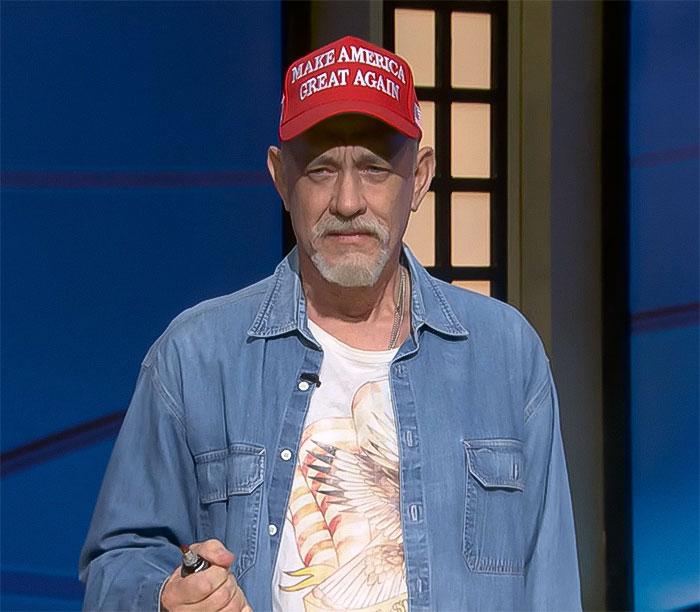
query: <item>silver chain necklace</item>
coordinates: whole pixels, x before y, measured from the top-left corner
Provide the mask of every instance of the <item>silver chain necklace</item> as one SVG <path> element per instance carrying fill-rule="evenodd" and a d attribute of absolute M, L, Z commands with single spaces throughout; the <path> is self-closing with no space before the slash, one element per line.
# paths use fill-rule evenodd
<path fill-rule="evenodd" d="M 392 329 L 388 347 L 388 350 L 393 349 L 398 339 L 399 334 L 404 317 L 404 308 L 406 284 L 406 272 L 404 267 L 400 266 L 399 293 L 394 313 L 394 317 Z"/>

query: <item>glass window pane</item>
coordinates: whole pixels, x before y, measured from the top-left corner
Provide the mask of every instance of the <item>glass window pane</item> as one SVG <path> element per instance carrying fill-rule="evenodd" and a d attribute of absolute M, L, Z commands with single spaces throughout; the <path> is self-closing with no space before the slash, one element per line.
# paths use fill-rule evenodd
<path fill-rule="evenodd" d="M 480 13 L 452 13 L 451 34 L 452 46 L 451 53 L 452 61 L 451 68 L 452 72 L 451 77 L 453 87 L 477 88 L 486 89 L 490 88 L 491 82 L 491 15 Z"/>
<path fill-rule="evenodd" d="M 435 103 L 431 101 L 420 101 L 422 124 L 422 129 L 423 133 L 420 146 L 431 146 L 435 152 Z"/>
<path fill-rule="evenodd" d="M 481 103 L 453 103 L 451 109 L 451 153 L 452 177 L 489 177 L 491 172 L 490 163 L 490 105 Z"/>
<path fill-rule="evenodd" d="M 453 266 L 490 266 L 490 193 L 454 192 L 451 198 L 451 262 Z"/>
<path fill-rule="evenodd" d="M 435 263 L 435 200 L 433 192 L 428 192 L 418 210 L 410 215 L 407 229 L 404 237 L 404 241 L 423 266 L 433 266 Z"/>
<path fill-rule="evenodd" d="M 411 67 L 414 77 L 414 85 L 435 87 L 435 12 L 429 10 L 395 9 L 395 50 L 397 54 L 405 59 Z"/>
<path fill-rule="evenodd" d="M 452 284 L 487 296 L 491 296 L 491 281 L 485 280 L 457 280 L 452 282 Z"/>

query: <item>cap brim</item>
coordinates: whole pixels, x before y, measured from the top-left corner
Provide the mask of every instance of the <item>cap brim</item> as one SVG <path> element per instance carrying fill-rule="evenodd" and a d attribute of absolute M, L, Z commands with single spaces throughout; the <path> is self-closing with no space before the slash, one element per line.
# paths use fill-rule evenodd
<path fill-rule="evenodd" d="M 317 105 L 280 125 L 279 130 L 279 137 L 281 141 L 289 141 L 325 119 L 335 116 L 348 113 L 355 113 L 368 115 L 380 120 L 412 139 L 417 139 L 421 137 L 421 130 L 414 124 L 385 107 L 363 101 L 353 100 L 337 100 Z"/>

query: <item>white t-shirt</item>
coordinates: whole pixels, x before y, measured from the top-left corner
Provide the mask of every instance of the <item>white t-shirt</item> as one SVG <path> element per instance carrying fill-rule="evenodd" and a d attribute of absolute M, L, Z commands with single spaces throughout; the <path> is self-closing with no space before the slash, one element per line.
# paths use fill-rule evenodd
<path fill-rule="evenodd" d="M 319 376 L 321 384 L 314 390 L 304 427 L 272 585 L 273 607 L 276 612 L 316 612 L 329 610 L 387 612 L 404 612 L 408 607 L 399 494 L 399 465 L 396 429 L 389 383 L 389 365 L 397 350 L 367 351 L 347 346 L 309 320 L 309 328 L 323 348 L 324 356 Z"/>

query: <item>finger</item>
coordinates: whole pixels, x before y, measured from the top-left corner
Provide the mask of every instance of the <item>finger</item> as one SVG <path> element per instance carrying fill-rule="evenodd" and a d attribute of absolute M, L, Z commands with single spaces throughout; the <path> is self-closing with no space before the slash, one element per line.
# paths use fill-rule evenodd
<path fill-rule="evenodd" d="M 211 539 L 204 542 L 191 544 L 190 548 L 199 555 L 214 565 L 218 565 L 222 567 L 230 567 L 233 562 L 235 555 L 226 549 L 224 545 L 219 540 Z"/>
<path fill-rule="evenodd" d="M 248 612 L 252 612 L 249 605 L 247 601 L 244 593 L 240 586 L 237 586 L 236 592 L 231 600 L 222 612 L 243 612 L 244 610 L 248 610 Z"/>
<path fill-rule="evenodd" d="M 224 610 L 229 610 L 232 601 L 240 590 L 231 574 L 229 579 L 204 599 L 196 603 L 192 603 L 181 607 L 177 612 L 220 612 Z"/>
<path fill-rule="evenodd" d="M 239 590 L 232 574 L 229 579 L 215 591 L 208 596 L 205 600 L 193 606 L 193 611 L 200 612 L 219 612 L 225 609 L 233 599 Z"/>
<path fill-rule="evenodd" d="M 242 588 L 238 587 L 232 599 L 232 605 L 236 611 L 242 610 L 247 604 L 246 598 L 244 594 Z"/>
<path fill-rule="evenodd" d="M 172 612 L 177 605 L 184 605 L 197 604 L 203 601 L 228 581 L 230 575 L 228 569 L 214 565 L 206 570 L 183 577 L 179 574 L 179 569 L 172 575 L 165 588 L 162 597 L 164 606 Z"/>

